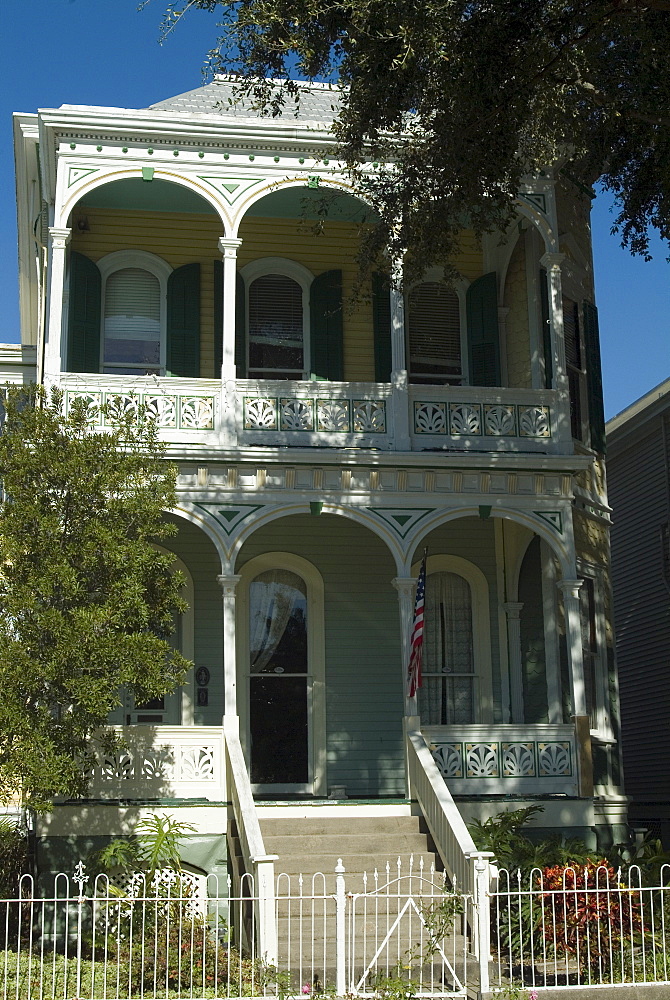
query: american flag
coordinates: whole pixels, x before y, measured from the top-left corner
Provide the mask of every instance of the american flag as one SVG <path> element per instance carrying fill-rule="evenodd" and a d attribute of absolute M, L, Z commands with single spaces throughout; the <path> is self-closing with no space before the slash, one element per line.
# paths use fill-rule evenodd
<path fill-rule="evenodd" d="M 417 582 L 410 646 L 410 657 L 408 667 L 408 697 L 414 697 L 418 688 L 422 687 L 422 661 L 424 630 L 424 617 L 426 574 L 426 562 L 427 552 L 424 553 Z"/>

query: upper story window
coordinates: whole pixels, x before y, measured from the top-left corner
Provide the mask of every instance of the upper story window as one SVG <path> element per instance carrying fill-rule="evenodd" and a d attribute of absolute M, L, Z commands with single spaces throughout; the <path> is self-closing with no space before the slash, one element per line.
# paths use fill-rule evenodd
<path fill-rule="evenodd" d="M 164 341 L 162 295 L 159 279 L 149 271 L 138 267 L 127 267 L 111 272 L 105 281 L 102 350 L 102 372 L 109 374 L 161 374 L 164 368 Z"/>
<path fill-rule="evenodd" d="M 573 438 L 584 441 L 584 424 L 583 419 L 584 407 L 585 379 L 586 375 L 583 362 L 583 350 L 578 302 L 564 296 L 562 303 L 566 361 L 570 400 L 571 429 Z"/>
<path fill-rule="evenodd" d="M 249 378 L 301 379 L 306 369 L 306 342 L 304 293 L 303 288 L 294 278 L 284 274 L 269 273 L 254 279 L 248 288 L 249 314 L 248 332 Z"/>
<path fill-rule="evenodd" d="M 104 373 L 114 375 L 170 375 L 194 378 L 200 376 L 200 265 L 192 262 L 173 269 L 165 260 L 151 253 L 137 250 L 113 252 L 95 261 L 73 250 L 70 257 L 67 370 L 75 372 Z"/>
<path fill-rule="evenodd" d="M 410 382 L 419 383 L 460 385 L 464 380 L 464 370 L 462 352 L 461 306 L 457 292 L 437 281 L 426 281 L 414 286 L 409 293 L 407 303 L 407 321 Z"/>
<path fill-rule="evenodd" d="M 343 379 L 343 339 L 342 272 L 336 269 L 323 272 L 316 276 L 300 263 L 286 258 L 271 257 L 257 259 L 239 270 L 236 292 L 236 361 L 238 377 L 270 379 L 309 379 L 339 381 Z"/>

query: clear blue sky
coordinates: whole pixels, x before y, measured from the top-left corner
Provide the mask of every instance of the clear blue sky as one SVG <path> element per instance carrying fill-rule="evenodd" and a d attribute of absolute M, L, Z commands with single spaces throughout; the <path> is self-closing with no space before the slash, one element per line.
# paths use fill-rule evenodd
<path fill-rule="evenodd" d="M 19 340 L 16 263 L 16 230 L 11 113 L 74 104 L 139 108 L 200 86 L 203 60 L 216 35 L 216 15 L 197 10 L 186 16 L 162 46 L 158 44 L 159 26 L 166 0 L 153 0 L 139 13 L 136 0 L 32 0 L 27 4 L 0 0 L 0 255 L 4 265 L 0 270 L 0 341 L 15 342 Z M 653 263 L 646 263 L 621 250 L 609 232 L 613 218 L 606 200 L 596 199 L 593 220 L 597 299 L 600 311 L 606 413 L 609 418 L 670 375 L 670 268 L 667 249 L 655 240 Z"/>

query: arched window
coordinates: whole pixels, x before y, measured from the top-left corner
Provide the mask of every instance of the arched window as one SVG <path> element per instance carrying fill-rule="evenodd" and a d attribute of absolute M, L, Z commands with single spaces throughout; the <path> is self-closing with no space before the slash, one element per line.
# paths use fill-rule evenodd
<path fill-rule="evenodd" d="M 161 305 L 161 292 L 159 280 L 149 271 L 135 267 L 118 269 L 110 274 L 105 285 L 103 326 L 102 367 L 103 373 L 114 374 L 159 374 L 162 368 Z"/>
<path fill-rule="evenodd" d="M 475 668 L 472 595 L 469 583 L 461 576 L 452 572 L 437 572 L 427 575 L 426 592 L 423 673 L 423 684 L 420 695 L 420 702 L 422 721 L 427 724 L 469 724 L 475 722 Z"/>
<path fill-rule="evenodd" d="M 422 725 L 465 725 L 493 722 L 491 627 L 489 612 L 489 584 L 483 572 L 470 561 L 458 556 L 439 554 L 427 557 L 427 570 L 424 623 L 423 680 L 418 699 Z M 412 571 L 417 575 L 420 567 L 416 563 Z"/>
<path fill-rule="evenodd" d="M 285 274 L 267 273 L 250 282 L 248 293 L 249 306 L 248 341 L 250 377 L 281 379 L 301 379 L 306 368 L 305 361 L 306 346 L 303 289 L 295 279 Z"/>
<path fill-rule="evenodd" d="M 101 371 L 106 374 L 126 374 L 131 375 L 164 374 L 166 367 L 167 282 L 172 270 L 166 262 L 155 255 L 141 251 L 121 251 L 104 256 L 98 263 L 102 279 Z"/>
<path fill-rule="evenodd" d="M 410 381 L 415 383 L 460 385 L 464 380 L 464 371 L 462 355 L 461 307 L 459 296 L 455 290 L 438 281 L 424 281 L 409 290 L 407 305 L 407 318 L 409 369 Z"/>
<path fill-rule="evenodd" d="M 273 379 L 290 379 L 343 380 L 342 272 L 337 269 L 323 272 L 315 277 L 306 267 L 287 258 L 267 257 L 249 263 L 239 271 L 236 293 L 236 360 L 238 377 Z"/>
<path fill-rule="evenodd" d="M 324 636 L 323 580 L 313 565 L 293 553 L 273 552 L 254 557 L 241 568 L 237 653 L 242 691 L 239 705 L 253 786 L 260 791 L 282 791 L 293 793 L 323 794 L 326 786 L 325 761 Z"/>

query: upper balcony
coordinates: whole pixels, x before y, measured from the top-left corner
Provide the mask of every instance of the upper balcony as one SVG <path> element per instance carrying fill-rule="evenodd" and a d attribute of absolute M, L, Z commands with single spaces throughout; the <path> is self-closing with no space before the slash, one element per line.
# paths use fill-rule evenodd
<path fill-rule="evenodd" d="M 370 448 L 385 451 L 425 451 L 564 454 L 572 450 L 568 411 L 557 390 L 495 389 L 471 386 L 397 386 L 387 383 L 243 380 L 223 384 L 220 380 L 136 376 L 130 384 L 124 376 L 64 374 L 61 379 L 67 406 L 82 396 L 90 404 L 92 421 L 99 426 L 113 422 L 118 409 L 134 408 L 142 402 L 157 421 L 163 440 L 174 445 L 222 447 L 276 447 Z"/>
<path fill-rule="evenodd" d="M 60 381 L 68 401 L 84 394 L 90 401 L 95 422 L 114 419 L 102 405 L 132 407 L 141 399 L 156 416 L 164 441 L 176 446 L 365 448 L 386 451 L 571 455 L 579 422 L 588 427 L 584 350 L 572 343 L 567 371 L 563 329 L 579 337 L 579 318 L 564 322 L 559 266 L 527 220 L 512 229 L 503 242 L 481 245 L 464 231 L 456 281 L 446 282 L 440 270 L 428 267 L 420 280 L 403 288 L 375 272 L 362 280 L 356 263 L 366 222 L 363 203 L 341 190 L 328 192 L 311 177 L 249 196 L 221 237 L 222 220 L 203 195 L 150 174 L 103 184 L 84 193 L 68 213 L 68 229 L 51 229 L 50 300 L 43 368 L 46 379 Z M 230 182 L 229 201 L 235 202 L 237 187 Z"/>

